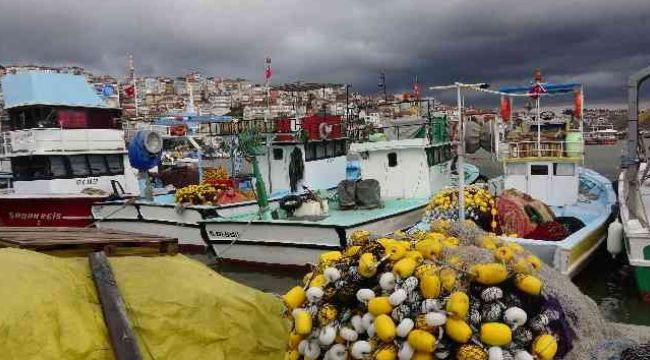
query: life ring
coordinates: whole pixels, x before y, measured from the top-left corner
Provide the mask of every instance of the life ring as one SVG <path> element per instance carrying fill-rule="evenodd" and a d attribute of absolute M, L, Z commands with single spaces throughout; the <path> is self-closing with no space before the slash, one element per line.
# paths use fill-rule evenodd
<path fill-rule="evenodd" d="M 329 124 L 325 122 L 323 122 L 319 124 L 319 135 L 321 139 L 327 139 L 331 133 L 332 131 L 332 125 Z"/>
<path fill-rule="evenodd" d="M 303 201 L 302 202 L 302 197 L 298 195 L 287 195 L 283 197 L 282 197 L 279 202 L 279 207 L 284 210 L 290 212 L 292 212 L 301 206 Z"/>

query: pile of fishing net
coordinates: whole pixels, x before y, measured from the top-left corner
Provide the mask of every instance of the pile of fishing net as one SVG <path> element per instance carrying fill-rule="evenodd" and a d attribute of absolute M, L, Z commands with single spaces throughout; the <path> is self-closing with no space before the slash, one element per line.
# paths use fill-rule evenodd
<path fill-rule="evenodd" d="M 499 224 L 503 233 L 516 235 L 513 237 L 519 237 L 542 240 L 549 240 L 554 241 L 561 240 L 570 235 L 568 231 L 556 218 L 550 207 L 541 201 L 533 198 L 529 195 L 515 189 L 507 189 L 497 199 L 496 204 L 499 215 Z"/>
<path fill-rule="evenodd" d="M 254 191 L 242 192 L 233 188 L 227 188 L 204 183 L 202 184 L 193 184 L 176 190 L 175 199 L 177 203 L 186 203 L 196 205 L 212 205 L 232 203 L 255 200 L 256 199 Z"/>
<path fill-rule="evenodd" d="M 464 202 L 465 218 L 473 221 L 484 229 L 496 232 L 498 231 L 498 212 L 494 196 L 482 186 L 477 184 L 468 186 L 464 188 Z M 458 198 L 459 192 L 458 188 L 454 187 L 447 187 L 434 195 L 427 206 L 422 220 L 426 222 L 436 219 L 451 220 L 459 220 Z"/>
<path fill-rule="evenodd" d="M 544 283 L 537 273 L 542 266 L 541 261 L 516 243 L 504 242 L 492 234 L 483 232 L 469 220 L 461 225 L 472 229 L 463 235 L 474 234 L 463 238 L 452 236 L 458 225 L 448 222 L 448 232 L 416 232 L 410 235 L 398 234 L 391 238 L 373 239 L 368 232 L 357 232 L 352 235 L 349 246 L 341 252 L 328 252 L 321 255 L 318 266 L 304 278 L 304 285 L 294 287 L 284 297 L 293 325 L 287 358 L 292 359 L 367 359 L 489 359 L 552 359 L 556 356 L 565 356 L 571 349 L 574 336 L 562 307 L 556 297 L 543 292 Z"/>
<path fill-rule="evenodd" d="M 562 240 L 585 225 L 579 220 L 574 218 L 556 218 L 551 208 L 543 202 L 515 189 L 508 189 L 496 198 L 481 184 L 469 185 L 464 190 L 464 199 L 465 219 L 471 220 L 484 230 L 513 237 L 555 241 Z M 436 220 L 459 220 L 458 198 L 459 192 L 458 188 L 448 187 L 434 195 L 426 208 L 422 223 L 429 223 Z"/>
<path fill-rule="evenodd" d="M 609 354 L 602 349 L 620 343 L 624 336 L 618 329 L 603 319 L 595 303 L 579 291 L 568 279 L 542 263 L 516 243 L 502 241 L 493 234 L 484 232 L 470 221 L 456 222 L 437 220 L 433 227 L 435 231 L 398 233 L 389 238 L 373 238 L 368 232 L 358 231 L 351 236 L 350 245 L 340 252 L 324 252 L 313 271 L 304 277 L 303 284 L 288 291 L 283 298 L 288 309 L 286 315 L 293 324 L 285 359 L 457 359 L 461 360 L 488 359 L 616 359 L 630 345 L 617 347 Z"/>

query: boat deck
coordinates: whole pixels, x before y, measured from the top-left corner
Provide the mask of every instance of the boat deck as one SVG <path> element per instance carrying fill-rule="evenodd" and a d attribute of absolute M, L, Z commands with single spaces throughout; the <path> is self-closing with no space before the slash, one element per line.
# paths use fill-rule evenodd
<path fill-rule="evenodd" d="M 383 201 L 383 207 L 379 208 L 371 209 L 340 210 L 333 207 L 329 209 L 328 216 L 314 219 L 302 219 L 296 218 L 264 220 L 250 220 L 258 214 L 254 213 L 249 213 L 226 218 L 216 218 L 204 220 L 207 223 L 217 223 L 221 222 L 236 223 L 271 223 L 280 224 L 284 223 L 299 224 L 317 224 L 321 226 L 332 226 L 351 227 L 361 225 L 368 222 L 387 217 L 404 212 L 412 211 L 423 207 L 428 203 L 428 199 L 424 198 L 411 198 L 407 199 L 388 199 Z"/>
<path fill-rule="evenodd" d="M 139 234 L 121 231 L 90 228 L 57 227 L 53 228 L 35 227 L 2 227 L 0 231 L 0 247 L 11 247 L 51 253 L 52 252 L 64 255 L 78 255 L 96 251 L 104 251 L 110 255 L 143 255 L 174 254 L 178 252 L 178 244 L 177 239 L 160 236 Z"/>

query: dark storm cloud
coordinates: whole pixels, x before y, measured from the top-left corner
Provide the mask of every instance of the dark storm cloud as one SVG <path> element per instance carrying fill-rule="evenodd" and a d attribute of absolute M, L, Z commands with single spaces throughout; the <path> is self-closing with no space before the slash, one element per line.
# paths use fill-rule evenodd
<path fill-rule="evenodd" d="M 629 74 L 650 63 L 650 6 L 646 0 L 603 1 L 599 0 L 496 1 L 452 0 L 443 1 L 363 0 L 358 1 L 254 0 L 127 1 L 31 0 L 0 0 L 0 63 L 22 62 L 52 64 L 75 63 L 95 71 L 122 74 L 126 67 L 126 54 L 134 53 L 139 73 L 176 75 L 195 70 L 222 76 L 241 76 L 261 81 L 264 57 L 273 57 L 275 81 L 329 81 L 347 83 L 366 91 L 377 91 L 377 72 L 386 71 L 390 91 L 408 90 L 416 73 L 423 86 L 457 81 L 486 81 L 496 85 L 528 82 L 535 67 L 541 68 L 551 81 L 583 81 L 590 103 L 621 103 L 625 101 L 625 81 Z"/>

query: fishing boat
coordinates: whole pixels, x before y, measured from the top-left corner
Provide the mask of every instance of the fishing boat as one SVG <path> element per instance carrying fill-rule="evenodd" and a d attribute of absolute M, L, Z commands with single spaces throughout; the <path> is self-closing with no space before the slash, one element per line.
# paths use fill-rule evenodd
<path fill-rule="evenodd" d="M 356 230 L 363 229 L 378 234 L 386 234 L 410 226 L 420 218 L 431 195 L 446 186 L 451 185 L 458 176 L 454 175 L 452 156 L 452 143 L 447 135 L 448 124 L 446 116 L 430 116 L 416 121 L 388 126 L 380 129 L 381 133 L 370 135 L 366 141 L 351 143 L 349 151 L 349 175 L 347 180 L 339 184 L 336 195 L 317 195 L 303 201 L 299 207 L 283 205 L 266 217 L 254 212 L 238 216 L 213 218 L 200 221 L 205 228 L 206 240 L 220 260 L 225 262 L 288 267 L 302 267 L 315 261 L 323 250 L 339 250 L 346 246 L 349 235 Z M 470 164 L 465 164 L 461 173 L 465 175 L 464 181 L 471 183 L 479 177 L 478 169 Z"/>
<path fill-rule="evenodd" d="M 501 96 L 500 118 L 486 131 L 492 140 L 485 148 L 493 150 L 503 165 L 503 175 L 489 181 L 489 191 L 498 197 L 496 204 L 503 238 L 521 244 L 564 275 L 572 276 L 578 273 L 606 237 L 608 223 L 612 220 L 616 197 L 610 181 L 596 172 L 581 166 L 584 162 L 584 148 L 582 118 L 582 85 L 575 83 L 550 83 L 542 81 L 541 73 L 536 72 L 533 85 L 506 87 L 494 91 L 481 84 L 463 84 L 451 86 L 460 90 L 464 89 Z M 558 96 L 566 94 L 574 96 L 575 108 L 572 115 L 559 115 L 549 110 L 542 110 L 540 100 L 546 96 Z M 533 100 L 535 104 L 528 113 L 515 118 L 512 109 L 514 99 Z"/>
<path fill-rule="evenodd" d="M 219 126 L 214 133 L 218 136 L 234 137 L 233 162 L 240 152 L 238 143 L 239 135 L 251 129 L 260 129 L 259 133 L 264 139 L 264 151 L 255 156 L 264 185 L 264 192 L 271 195 L 268 200 L 271 209 L 276 209 L 283 197 L 291 193 L 300 194 L 304 193 L 303 186 L 313 189 L 334 189 L 339 181 L 345 178 L 347 142 L 340 115 L 315 114 L 296 118 L 283 118 L 266 121 L 261 120 L 230 122 L 218 122 Z M 181 250 L 187 252 L 203 252 L 206 248 L 200 224 L 202 220 L 220 217 L 227 218 L 258 212 L 258 200 L 250 200 L 222 203 L 177 203 L 177 190 L 155 195 L 152 200 L 140 199 L 131 202 L 125 200 L 101 202 L 93 205 L 93 216 L 98 220 L 97 227 L 109 229 L 140 232 L 155 235 L 171 235 L 178 238 Z M 249 190 L 255 186 L 249 181 L 250 175 L 228 180 L 228 187 L 239 187 L 245 184 Z M 199 174 L 203 173 L 200 160 L 198 162 Z"/>
<path fill-rule="evenodd" d="M 599 118 L 590 122 L 588 131 L 584 131 L 584 139 L 585 145 L 616 145 L 618 138 L 618 132 L 614 128 L 613 124 L 609 123 L 605 118 Z"/>
<path fill-rule="evenodd" d="M 650 302 L 650 224 L 648 216 L 650 212 L 650 183 L 648 175 L 650 171 L 647 152 L 648 145 L 645 141 L 645 137 L 637 135 L 639 110 L 638 103 L 638 91 L 643 82 L 650 77 L 650 66 L 631 76 L 628 83 L 629 99 L 628 143 L 627 156 L 618 180 L 618 194 L 621 225 L 613 223 L 610 229 L 611 236 L 608 240 L 608 249 L 613 255 L 625 250 L 629 263 L 634 267 L 637 287 L 644 301 Z M 621 227 L 624 234 L 624 242 L 620 234 Z"/>
<path fill-rule="evenodd" d="M 119 124 L 120 109 L 108 107 L 82 75 L 33 71 L 4 75 L 1 80 L 4 94 L 4 110 L 8 115 L 2 128 L 10 129 L 0 135 L 0 158 L 10 162 L 11 172 L 9 187 L 0 193 L 0 226 L 87 226 L 92 222 L 91 209 L 92 203 L 114 197 L 127 197 L 138 196 L 139 190 L 135 174 L 127 159 L 124 135 Z"/>

